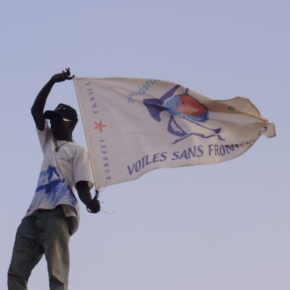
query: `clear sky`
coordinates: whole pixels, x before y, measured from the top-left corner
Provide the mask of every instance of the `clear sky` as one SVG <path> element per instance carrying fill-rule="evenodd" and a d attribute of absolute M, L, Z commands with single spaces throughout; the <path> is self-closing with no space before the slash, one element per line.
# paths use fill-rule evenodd
<path fill-rule="evenodd" d="M 32 199 L 38 178 L 42 157 L 30 111 L 34 99 L 39 91 L 52 75 L 69 66 L 77 77 L 124 77 L 155 78 L 178 83 L 213 99 L 228 99 L 238 96 L 249 98 L 258 108 L 263 116 L 276 124 L 277 137 L 270 139 L 261 137 L 251 149 L 237 159 L 219 164 L 180 168 L 155 170 L 134 181 L 108 187 L 101 193 L 102 208 L 115 214 L 89 215 L 82 204 L 80 229 L 71 239 L 70 247 L 71 255 L 70 290 L 120 290 L 192 290 L 290 290 L 289 175 L 289 130 L 285 115 L 289 111 L 290 41 L 289 1 L 222 1 L 216 0 L 192 1 L 140 1 L 107 0 L 103 1 L 0 1 L 1 63 L 0 67 L 1 85 L 1 179 L 0 207 L 2 216 L 1 231 L 0 289 L 6 289 L 6 275 L 10 260 L 16 230 Z M 53 109 L 61 102 L 69 104 L 79 111 L 73 83 L 68 81 L 54 86 L 45 108 Z M 29 290 L 48 289 L 46 262 L 44 258 L 33 272 L 29 282 Z M 78 124 L 74 136 L 75 140 L 86 145 L 82 124 Z"/>

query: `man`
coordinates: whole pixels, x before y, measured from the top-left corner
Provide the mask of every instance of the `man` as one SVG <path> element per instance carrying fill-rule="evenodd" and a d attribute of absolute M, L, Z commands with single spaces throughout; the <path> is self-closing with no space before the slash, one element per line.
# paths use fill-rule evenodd
<path fill-rule="evenodd" d="M 8 290 L 18 290 L 27 289 L 27 283 L 32 270 L 45 253 L 49 275 L 50 290 L 67 290 L 68 284 L 69 262 L 69 252 L 68 247 L 70 236 L 77 231 L 79 219 L 79 207 L 78 202 L 73 192 L 77 190 L 80 199 L 86 205 L 89 212 L 95 213 L 100 210 L 100 204 L 96 197 L 92 199 L 90 189 L 93 185 L 92 175 L 88 152 L 84 147 L 73 141 L 72 133 L 78 120 L 76 111 L 68 105 L 61 104 L 53 111 L 47 111 L 43 113 L 47 98 L 54 84 L 72 79 L 69 68 L 61 73 L 54 75 L 38 94 L 31 110 L 37 129 L 40 142 L 44 157 L 36 191 L 30 206 L 17 231 L 10 267 L 8 273 Z M 46 119 L 50 119 L 51 129 L 48 123 Z"/>

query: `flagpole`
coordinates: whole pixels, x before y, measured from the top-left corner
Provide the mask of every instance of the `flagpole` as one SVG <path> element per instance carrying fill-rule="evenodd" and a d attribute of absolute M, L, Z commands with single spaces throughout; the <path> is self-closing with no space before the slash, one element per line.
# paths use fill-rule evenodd
<path fill-rule="evenodd" d="M 79 96 L 80 96 L 78 89 L 77 81 L 77 77 L 75 75 L 73 79 L 76 93 L 79 106 L 81 113 L 82 121 L 85 134 L 86 141 L 89 153 L 89 157 L 90 155 L 91 157 L 90 151 L 91 153 L 90 144 L 88 141 L 88 134 L 84 125 L 83 116 L 84 114 L 83 109 L 79 100 Z M 96 184 L 95 177 L 96 176 L 93 165 L 91 158 L 92 157 L 88 158 L 90 159 L 91 167 L 93 172 L 93 176 L 95 188 L 95 195 L 97 199 L 99 195 L 99 189 L 96 188 Z"/>

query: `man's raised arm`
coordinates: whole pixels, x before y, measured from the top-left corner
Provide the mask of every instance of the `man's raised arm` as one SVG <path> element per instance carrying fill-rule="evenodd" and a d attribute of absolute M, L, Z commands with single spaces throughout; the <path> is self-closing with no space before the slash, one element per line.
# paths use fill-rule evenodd
<path fill-rule="evenodd" d="M 70 80 L 74 77 L 70 77 L 70 69 L 68 68 L 69 69 L 64 69 L 66 70 L 61 72 L 63 73 L 56 74 L 53 76 L 51 78 L 38 94 L 31 109 L 31 112 L 35 122 L 36 126 L 40 131 L 44 131 L 44 122 L 45 120 L 43 114 L 47 98 L 52 88 L 55 83 L 60 82 L 67 80 L 67 79 Z"/>

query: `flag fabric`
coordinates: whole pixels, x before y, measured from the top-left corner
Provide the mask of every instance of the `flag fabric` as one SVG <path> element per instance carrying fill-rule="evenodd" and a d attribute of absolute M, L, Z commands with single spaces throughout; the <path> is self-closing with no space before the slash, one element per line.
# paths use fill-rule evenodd
<path fill-rule="evenodd" d="M 270 138 L 275 136 L 275 127 L 273 123 L 268 123 L 267 119 L 262 118 L 257 108 L 247 99 L 239 97 L 227 100 L 216 101 L 175 83 L 152 79 L 116 78 L 75 78 L 74 82 L 78 99 L 88 146 L 95 181 L 97 189 L 102 187 L 136 179 L 145 173 L 153 169 L 217 163 L 233 159 L 248 150 L 262 134 Z"/>

